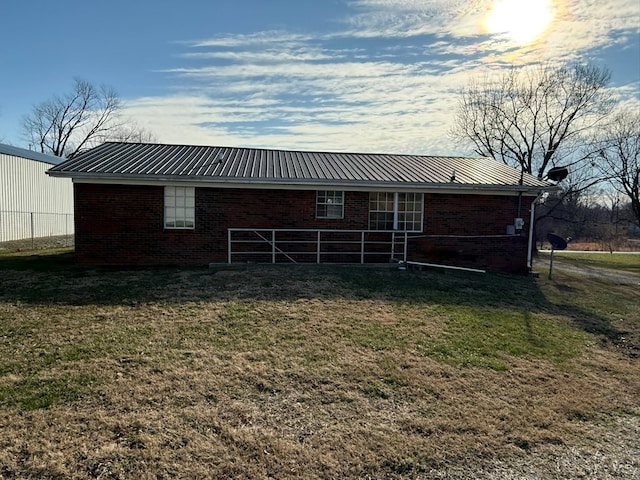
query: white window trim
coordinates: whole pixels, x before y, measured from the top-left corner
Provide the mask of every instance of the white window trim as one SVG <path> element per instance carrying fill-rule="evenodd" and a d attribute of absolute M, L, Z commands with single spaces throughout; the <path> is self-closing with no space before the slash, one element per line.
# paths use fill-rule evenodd
<path fill-rule="evenodd" d="M 411 229 L 403 230 L 399 230 L 399 192 L 394 192 L 393 205 L 393 231 L 422 232 L 424 228 L 424 194 L 420 193 L 414 193 L 414 195 L 420 196 L 420 211 L 419 209 L 420 217 L 420 226 L 418 230 Z M 371 210 L 369 206 L 369 228 L 373 230 L 371 223 Z M 412 210 L 413 212 L 417 212 L 417 210 Z M 376 192 L 370 192 L 373 193 L 378 193 Z M 376 210 L 378 212 L 382 211 Z"/>
<path fill-rule="evenodd" d="M 171 186 L 165 186 L 163 194 L 163 218 L 164 229 L 169 230 L 195 230 L 195 187 Z M 176 194 L 176 189 L 184 189 L 185 194 L 185 198 L 193 198 L 193 206 L 184 206 L 185 215 L 181 216 L 175 215 L 174 219 L 175 223 L 179 220 L 185 221 L 189 217 L 186 213 L 187 209 L 191 210 L 193 221 L 193 225 L 189 226 L 182 226 L 168 225 L 168 219 L 167 212 L 169 208 L 177 208 L 177 206 L 167 206 L 168 189 L 173 189 L 173 198 L 179 198 Z"/>
<path fill-rule="evenodd" d="M 344 219 L 345 193 L 344 191 L 334 190 L 320 190 L 316 192 L 316 219 L 322 219 L 339 220 Z M 320 192 L 326 192 L 339 193 L 341 196 L 341 203 L 320 203 Z M 318 207 L 321 205 L 328 207 L 329 205 L 334 206 L 340 206 L 341 208 L 340 216 L 331 216 L 327 215 L 321 216 L 318 212 Z M 326 208 L 327 213 L 329 208 Z"/>

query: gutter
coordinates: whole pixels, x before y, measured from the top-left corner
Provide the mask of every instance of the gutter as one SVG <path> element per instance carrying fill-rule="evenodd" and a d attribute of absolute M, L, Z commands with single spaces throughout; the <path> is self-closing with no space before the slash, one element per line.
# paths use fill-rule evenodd
<path fill-rule="evenodd" d="M 398 191 L 444 193 L 494 194 L 503 195 L 523 194 L 529 196 L 538 196 L 544 191 L 552 190 L 553 186 L 536 186 L 475 184 L 430 183 L 422 182 L 372 182 L 368 181 L 356 182 L 343 180 L 321 179 L 313 179 L 292 181 L 291 179 L 242 179 L 225 177 L 153 176 L 149 176 L 118 174 L 100 174 L 80 172 L 67 172 L 60 170 L 51 169 L 46 172 L 51 177 L 71 177 L 75 183 L 94 183 L 148 185 L 181 185 L 201 187 L 271 189 L 302 189 L 315 190 L 319 188 L 330 189 L 342 189 L 352 191 Z"/>
<path fill-rule="evenodd" d="M 528 247 L 527 258 L 527 267 L 529 272 L 533 271 L 532 270 L 532 258 L 533 238 L 535 215 L 535 206 L 538 201 L 542 196 L 544 192 L 542 192 L 532 201 L 531 206 L 529 229 Z"/>

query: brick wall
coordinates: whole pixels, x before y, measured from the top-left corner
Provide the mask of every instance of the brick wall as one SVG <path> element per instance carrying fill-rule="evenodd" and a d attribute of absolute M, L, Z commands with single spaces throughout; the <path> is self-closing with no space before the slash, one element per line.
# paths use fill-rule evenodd
<path fill-rule="evenodd" d="M 526 273 L 528 240 L 527 235 L 532 197 L 523 197 L 499 196 L 426 194 L 425 199 L 424 230 L 426 238 L 410 241 L 409 258 L 420 258 L 430 262 L 513 273 Z M 513 225 L 516 217 L 525 219 L 525 229 L 518 235 L 506 236 L 507 226 Z"/>
<path fill-rule="evenodd" d="M 196 226 L 194 230 L 165 230 L 163 208 L 164 190 L 162 186 L 131 186 L 75 183 L 74 187 L 76 232 L 76 258 L 81 263 L 128 265 L 202 265 L 212 262 L 227 262 L 227 228 L 349 229 L 363 230 L 368 228 L 368 214 L 369 196 L 367 192 L 345 192 L 345 219 L 316 219 L 316 191 L 196 188 Z M 526 271 L 526 238 L 517 236 L 504 237 L 506 229 L 518 214 L 518 197 L 467 195 L 443 195 L 425 194 L 424 237 L 410 240 L 410 259 L 414 260 L 513 272 Z M 520 216 L 527 219 L 531 199 L 524 198 L 520 207 Z"/>

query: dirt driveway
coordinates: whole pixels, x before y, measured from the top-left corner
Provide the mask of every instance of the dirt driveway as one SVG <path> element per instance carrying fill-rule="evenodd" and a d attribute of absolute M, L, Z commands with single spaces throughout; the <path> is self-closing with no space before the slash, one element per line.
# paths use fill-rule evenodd
<path fill-rule="evenodd" d="M 623 272 L 616 270 L 604 268 L 586 264 L 582 265 L 577 265 L 564 261 L 563 257 L 555 255 L 553 261 L 553 271 L 563 271 L 598 278 L 618 284 L 634 285 L 640 287 L 640 275 L 629 272 Z M 547 254 L 551 252 L 545 252 L 545 258 L 538 258 L 536 262 L 541 274 L 547 276 L 549 268 L 549 259 Z M 640 254 L 634 254 L 637 258 L 640 264 Z"/>

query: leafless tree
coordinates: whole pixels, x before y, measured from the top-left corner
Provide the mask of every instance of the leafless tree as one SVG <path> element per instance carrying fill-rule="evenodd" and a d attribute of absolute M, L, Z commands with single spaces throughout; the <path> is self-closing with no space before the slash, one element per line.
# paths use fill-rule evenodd
<path fill-rule="evenodd" d="M 542 179 L 553 166 L 566 166 L 579 177 L 585 188 L 596 179 L 586 179 L 583 169 L 588 164 L 582 151 L 583 141 L 592 128 L 599 124 L 611 111 L 613 104 L 612 97 L 606 87 L 611 75 L 608 71 L 594 66 L 580 64 L 559 66 L 547 64 L 532 68 L 512 69 L 498 78 L 486 77 L 479 81 L 474 80 L 462 91 L 454 126 L 451 131 L 452 137 L 469 144 L 478 155 L 491 157 Z"/>
<path fill-rule="evenodd" d="M 554 216 L 554 211 L 562 206 L 565 201 L 575 201 L 576 197 L 602 181 L 590 162 L 592 150 L 585 148 L 596 127 L 604 122 L 613 109 L 614 101 L 611 91 L 607 87 L 610 77 L 610 71 L 592 65 L 574 64 L 556 66 L 549 63 L 529 68 L 513 68 L 498 77 L 487 76 L 479 80 L 472 80 L 461 92 L 458 110 L 450 134 L 455 140 L 468 144 L 476 154 L 493 158 L 544 180 L 552 167 L 564 166 L 571 172 L 562 185 L 562 191 L 546 197 L 543 207 L 536 210 L 536 221 Z"/>
<path fill-rule="evenodd" d="M 153 134 L 136 126 L 131 120 L 124 118 L 122 114 L 123 104 L 114 89 L 106 86 L 96 87 L 85 80 L 75 79 L 72 92 L 62 95 L 57 95 L 46 101 L 35 106 L 30 114 L 23 119 L 23 131 L 30 143 L 37 146 L 41 152 L 63 157 L 71 158 L 80 151 L 108 140 L 123 141 L 134 138 L 139 141 L 153 141 Z"/>
<path fill-rule="evenodd" d="M 629 199 L 636 224 L 640 225 L 640 113 L 625 110 L 620 112 L 604 127 L 597 134 L 598 140 L 594 143 L 598 148 L 592 156 L 593 163 L 601 173 L 604 178 L 608 179 L 615 189 Z"/>

